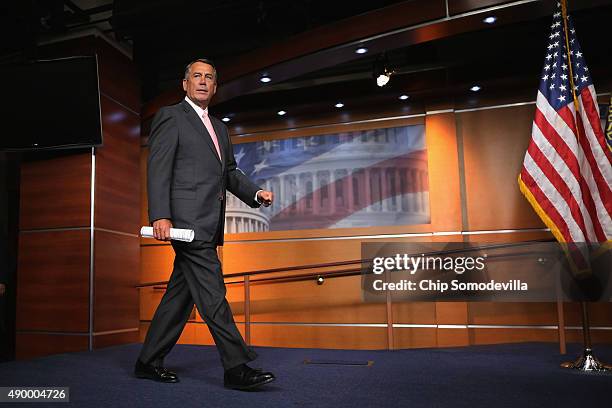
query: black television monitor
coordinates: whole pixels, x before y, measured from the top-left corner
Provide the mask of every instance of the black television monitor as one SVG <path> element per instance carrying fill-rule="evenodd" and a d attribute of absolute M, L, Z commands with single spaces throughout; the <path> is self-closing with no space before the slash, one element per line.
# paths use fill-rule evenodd
<path fill-rule="evenodd" d="M 0 110 L 1 123 L 3 128 L 0 137 L 0 150 L 8 151 L 88 147 L 102 145 L 102 135 L 98 73 L 96 56 L 78 56 L 51 60 L 42 60 L 29 63 L 4 65 L 0 66 L 0 87 L 3 101 Z"/>

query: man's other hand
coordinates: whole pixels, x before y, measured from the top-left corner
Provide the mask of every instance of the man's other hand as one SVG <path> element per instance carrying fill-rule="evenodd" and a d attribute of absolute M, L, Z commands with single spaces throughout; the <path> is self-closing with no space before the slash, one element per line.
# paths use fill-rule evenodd
<path fill-rule="evenodd" d="M 162 241 L 170 241 L 170 228 L 172 228 L 172 222 L 168 219 L 160 219 L 153 222 L 153 235 L 155 239 Z"/>
<path fill-rule="evenodd" d="M 262 190 L 258 192 L 258 198 L 261 203 L 266 207 L 270 206 L 272 204 L 273 198 L 273 192 L 269 191 Z"/>
<path fill-rule="evenodd" d="M 4 283 L 0 283 L 0 296 L 3 296 L 5 294 L 6 290 L 6 285 Z"/>

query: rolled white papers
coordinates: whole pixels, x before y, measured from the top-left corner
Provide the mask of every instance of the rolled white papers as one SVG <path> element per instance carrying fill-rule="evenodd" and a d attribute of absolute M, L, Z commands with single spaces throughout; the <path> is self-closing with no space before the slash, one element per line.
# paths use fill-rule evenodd
<path fill-rule="evenodd" d="M 193 230 L 189 229 L 185 229 L 171 228 L 170 231 L 170 239 L 187 242 L 192 242 L 195 234 Z M 143 226 L 141 229 L 140 233 L 142 237 L 153 238 L 153 227 Z"/>

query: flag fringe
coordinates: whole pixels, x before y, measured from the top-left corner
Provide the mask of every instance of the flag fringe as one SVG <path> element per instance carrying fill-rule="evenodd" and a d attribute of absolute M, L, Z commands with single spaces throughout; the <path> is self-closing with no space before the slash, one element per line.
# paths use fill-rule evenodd
<path fill-rule="evenodd" d="M 531 192 L 525 184 L 521 178 L 521 176 L 519 173 L 518 180 L 519 188 L 521 192 L 547 227 L 550 229 L 553 235 L 557 240 L 559 242 L 564 243 L 566 242 L 557 225 L 555 224 L 541 207 Z"/>

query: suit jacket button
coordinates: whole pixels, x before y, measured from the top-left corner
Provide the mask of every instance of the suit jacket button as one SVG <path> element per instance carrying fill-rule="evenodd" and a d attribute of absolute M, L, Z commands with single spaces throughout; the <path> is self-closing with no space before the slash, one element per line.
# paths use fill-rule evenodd
<path fill-rule="evenodd" d="M 225 200 L 224 199 L 224 196 L 221 192 L 218 196 L 218 200 L 221 201 Z"/>

